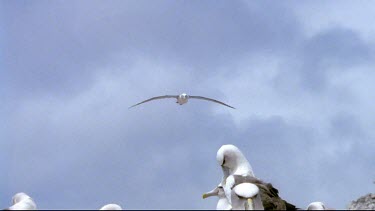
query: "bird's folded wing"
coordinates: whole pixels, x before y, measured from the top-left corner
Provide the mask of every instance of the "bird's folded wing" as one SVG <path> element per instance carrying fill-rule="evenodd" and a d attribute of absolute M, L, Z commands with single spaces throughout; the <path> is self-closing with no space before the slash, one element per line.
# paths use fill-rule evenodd
<path fill-rule="evenodd" d="M 189 96 L 189 98 L 198 99 L 200 99 L 210 101 L 221 104 L 228 107 L 235 109 L 235 108 L 220 101 L 213 99 L 205 97 L 199 96 Z"/>
<path fill-rule="evenodd" d="M 161 96 L 153 97 L 149 99 L 145 100 L 130 107 L 128 108 L 131 108 L 146 102 L 159 99 L 170 98 L 178 98 L 178 96 L 176 95 L 163 95 L 165 96 Z"/>

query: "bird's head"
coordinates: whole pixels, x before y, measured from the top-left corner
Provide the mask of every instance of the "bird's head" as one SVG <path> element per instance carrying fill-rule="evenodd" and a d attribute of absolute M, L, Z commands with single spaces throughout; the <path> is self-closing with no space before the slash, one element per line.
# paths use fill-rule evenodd
<path fill-rule="evenodd" d="M 233 173 L 240 168 L 252 174 L 252 170 L 250 165 L 245 157 L 242 153 L 236 146 L 232 145 L 228 144 L 230 145 L 224 145 L 218 150 L 217 155 L 217 161 L 220 166 L 224 169 L 227 169 L 229 174 Z"/>
<path fill-rule="evenodd" d="M 224 145 L 218 150 L 217 155 L 217 161 L 220 166 L 226 167 L 230 169 L 234 168 L 237 164 L 238 157 L 242 155 L 242 154 L 238 148 L 236 146 L 232 145 Z"/>
<path fill-rule="evenodd" d="M 102 210 L 122 210 L 122 207 L 116 204 L 109 204 L 105 205 L 101 208 L 99 209 Z"/>
<path fill-rule="evenodd" d="M 179 95 L 179 98 L 183 99 L 187 99 L 190 97 L 185 93 L 183 93 Z"/>
<path fill-rule="evenodd" d="M 313 202 L 309 204 L 307 208 L 307 210 L 324 210 L 326 209 L 325 205 L 321 202 Z"/>
<path fill-rule="evenodd" d="M 30 198 L 28 195 L 22 192 L 15 194 L 12 199 L 12 203 L 15 204 L 25 199 Z"/>
<path fill-rule="evenodd" d="M 203 199 L 213 196 L 218 196 L 220 197 L 225 196 L 224 190 L 222 185 L 220 183 L 216 188 L 210 191 L 203 194 L 202 197 Z"/>

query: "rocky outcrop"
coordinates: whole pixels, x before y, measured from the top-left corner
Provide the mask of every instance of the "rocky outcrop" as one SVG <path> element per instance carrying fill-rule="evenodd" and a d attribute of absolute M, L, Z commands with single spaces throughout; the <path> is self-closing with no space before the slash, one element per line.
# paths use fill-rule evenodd
<path fill-rule="evenodd" d="M 354 201 L 352 201 L 348 207 L 349 210 L 375 210 L 375 194 L 372 194 L 370 193 L 366 195 L 361 197 Z"/>

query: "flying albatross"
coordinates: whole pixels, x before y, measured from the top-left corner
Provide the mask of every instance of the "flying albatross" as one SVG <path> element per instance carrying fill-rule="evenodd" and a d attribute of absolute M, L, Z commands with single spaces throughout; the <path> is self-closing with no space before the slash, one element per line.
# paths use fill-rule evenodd
<path fill-rule="evenodd" d="M 145 100 L 130 107 L 128 108 L 131 108 L 144 103 L 154 100 L 169 98 L 174 98 L 178 101 L 175 102 L 181 105 L 182 105 L 188 102 L 189 99 L 199 99 L 213 102 L 235 109 L 235 108 L 220 101 L 213 99 L 205 97 L 199 96 L 194 96 L 188 95 L 185 93 L 183 93 L 179 95 L 168 95 L 153 97 L 149 99 Z"/>
<path fill-rule="evenodd" d="M 234 203 L 232 194 L 235 194 L 235 187 L 243 183 L 251 183 L 255 185 L 259 188 L 260 196 L 262 203 L 264 209 L 269 210 L 274 210 L 272 209 L 281 210 L 296 210 L 295 206 L 287 202 L 279 197 L 277 189 L 273 187 L 271 183 L 266 183 L 257 178 L 256 178 L 248 161 L 242 153 L 236 146 L 232 145 L 224 145 L 217 151 L 217 161 L 221 167 L 223 171 L 223 178 L 221 183 L 223 186 L 225 194 L 230 204 L 232 205 L 233 209 L 237 206 L 232 203 Z M 257 205 L 255 200 L 253 205 Z M 253 190 L 248 189 L 249 193 Z M 241 189 L 241 191 L 245 189 Z"/>
<path fill-rule="evenodd" d="M 22 192 L 15 194 L 12 199 L 12 204 L 14 204 L 10 207 L 3 210 L 36 210 L 36 205 L 32 198 L 26 194 Z"/>

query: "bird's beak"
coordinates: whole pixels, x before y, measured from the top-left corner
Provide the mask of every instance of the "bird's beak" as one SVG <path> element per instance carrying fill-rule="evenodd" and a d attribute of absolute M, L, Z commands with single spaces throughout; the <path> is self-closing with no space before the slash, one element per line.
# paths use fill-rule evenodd
<path fill-rule="evenodd" d="M 217 196 L 219 192 L 219 190 L 220 189 L 217 188 L 213 189 L 213 190 L 203 194 L 202 197 L 204 199 L 208 197 L 215 196 Z"/>
<path fill-rule="evenodd" d="M 247 209 L 251 210 L 254 210 L 254 204 L 252 198 L 248 198 L 250 199 L 247 199 L 247 201 L 249 208 Z"/>

